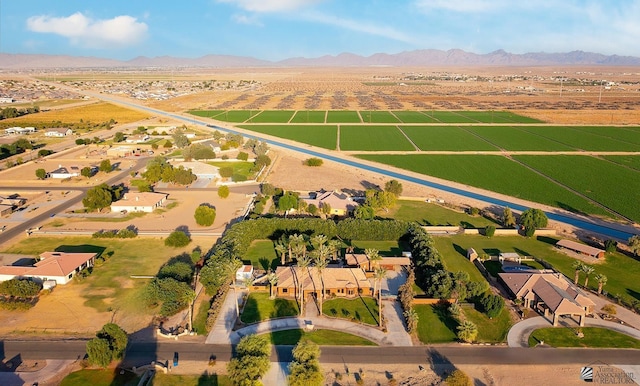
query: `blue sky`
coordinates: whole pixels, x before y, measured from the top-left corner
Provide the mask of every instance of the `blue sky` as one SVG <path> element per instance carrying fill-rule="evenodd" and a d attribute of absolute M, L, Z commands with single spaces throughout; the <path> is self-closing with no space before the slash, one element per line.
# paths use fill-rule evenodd
<path fill-rule="evenodd" d="M 0 0 L 0 53 L 21 53 L 60 54 L 103 57 L 128 60 L 138 56 L 163 56 L 198 57 L 209 54 L 248 56 L 269 60 L 279 60 L 291 57 L 315 57 L 350 52 L 366 56 L 380 52 L 392 53 L 430 48 L 447 50 L 457 48 L 476 53 L 486 53 L 499 49 L 515 53 L 538 52 L 564 52 L 579 50 L 611 54 L 640 56 L 640 0 L 184 0 L 180 1 L 120 0 L 89 1 L 85 0 Z"/>

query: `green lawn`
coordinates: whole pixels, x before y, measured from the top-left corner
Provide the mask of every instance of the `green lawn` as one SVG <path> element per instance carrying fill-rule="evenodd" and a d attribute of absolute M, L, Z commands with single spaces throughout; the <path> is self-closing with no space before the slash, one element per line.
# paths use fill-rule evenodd
<path fill-rule="evenodd" d="M 447 312 L 446 307 L 438 305 L 416 305 L 412 308 L 418 313 L 418 327 L 417 331 L 418 337 L 421 342 L 426 344 L 450 342 L 456 341 L 456 329 L 459 323 Z"/>
<path fill-rule="evenodd" d="M 480 254 L 484 253 L 495 255 L 501 252 L 516 252 L 523 256 L 533 256 L 545 260 L 553 265 L 555 269 L 561 272 L 571 279 L 574 277 L 574 270 L 571 266 L 575 259 L 557 250 L 554 246 L 558 239 L 544 236 L 529 238 L 518 236 L 496 236 L 489 238 L 477 235 L 434 236 L 435 246 L 442 255 L 446 265 L 450 258 L 456 255 L 464 257 L 468 248 L 473 248 Z M 608 281 L 603 290 L 616 294 L 627 301 L 634 299 L 640 300 L 640 292 L 637 281 L 640 276 L 640 262 L 620 253 L 606 253 L 605 262 L 593 265 L 595 272 L 590 276 L 589 285 L 590 289 L 597 289 L 597 283 L 593 278 L 595 274 L 601 273 L 607 276 Z M 584 283 L 584 274 L 580 274 L 580 282 Z"/>
<path fill-rule="evenodd" d="M 630 142 L 626 140 L 611 138 L 606 136 L 605 130 L 601 130 L 602 134 L 595 134 L 588 131 L 583 128 L 577 127 L 564 127 L 542 126 L 524 127 L 521 129 L 534 133 L 535 135 L 542 136 L 551 140 L 566 144 L 577 149 L 583 150 L 604 151 L 640 151 L 640 145 L 636 141 Z"/>
<path fill-rule="evenodd" d="M 394 115 L 404 123 L 433 123 L 437 121 L 426 115 L 425 113 L 417 111 L 393 111 Z"/>
<path fill-rule="evenodd" d="M 157 372 L 149 386 L 232 386 L 233 384 L 231 380 L 225 375 L 209 374 L 195 375 L 187 375 L 165 374 Z M 221 367 L 217 364 L 217 368 Z"/>
<path fill-rule="evenodd" d="M 471 216 L 465 213 L 458 212 L 442 206 L 422 201 L 399 200 L 395 206 L 386 213 L 378 213 L 382 217 L 391 218 L 402 221 L 414 221 L 426 226 L 455 226 L 459 225 L 465 228 L 483 228 L 489 225 L 498 226 L 495 222 L 481 216 Z"/>
<path fill-rule="evenodd" d="M 353 299 L 337 298 L 323 302 L 323 314 L 334 317 L 357 321 L 371 325 L 378 325 L 378 307 L 375 299 L 368 297 L 360 297 Z"/>
<path fill-rule="evenodd" d="M 640 170 L 640 156 L 601 156 L 601 158 L 608 160 L 635 170 Z"/>
<path fill-rule="evenodd" d="M 602 348 L 627 348 L 640 349 L 640 341 L 629 336 L 618 332 L 602 328 L 592 327 L 582 327 L 581 329 L 584 335 L 583 339 L 578 337 L 575 329 L 563 327 L 537 329 L 529 336 L 529 346 L 534 347 L 542 341 L 547 345 L 554 347 L 579 347 Z"/>
<path fill-rule="evenodd" d="M 291 330 L 286 330 L 273 332 L 269 334 L 271 342 L 275 345 L 296 345 L 300 340 L 305 339 L 309 340 L 319 345 L 337 345 L 360 346 L 377 346 L 377 344 L 364 338 L 339 331 L 321 329 L 310 331 L 310 332 L 299 329 L 293 329 Z"/>
<path fill-rule="evenodd" d="M 258 269 L 262 269 L 266 270 L 270 269 L 275 270 L 280 262 L 280 257 L 278 257 L 273 244 L 272 240 L 254 240 L 251 244 L 246 253 L 242 258 L 245 263 L 249 263 Z"/>
<path fill-rule="evenodd" d="M 196 332 L 201 335 L 205 334 L 208 332 L 206 328 L 206 321 L 208 316 L 208 312 L 210 308 L 209 300 L 201 302 L 199 307 L 196 311 L 193 320 L 193 327 Z"/>
<path fill-rule="evenodd" d="M 394 166 L 419 173 L 433 176 L 501 193 L 511 196 L 563 208 L 570 211 L 611 216 L 607 211 L 518 163 L 505 157 L 494 155 L 421 155 L 414 154 L 400 155 L 385 154 L 385 155 L 367 154 L 356 157 Z M 630 197 L 628 192 L 624 197 Z"/>
<path fill-rule="evenodd" d="M 68 285 L 83 285 L 81 292 L 87 306 L 94 308 L 100 312 L 106 312 L 112 309 L 118 309 L 118 312 L 139 314 L 144 313 L 151 315 L 152 311 L 140 307 L 142 290 L 149 280 L 131 280 L 130 275 L 156 275 L 160 267 L 170 259 L 184 252 L 190 252 L 194 245 L 181 249 L 176 249 L 165 246 L 163 240 L 155 239 L 94 239 L 90 237 L 67 237 L 63 238 L 49 237 L 32 237 L 23 240 L 2 252 L 37 255 L 45 251 L 78 252 L 96 252 L 111 256 L 105 263 L 97 263 L 92 274 L 81 283 Z"/>
<path fill-rule="evenodd" d="M 364 249 L 371 248 L 378 250 L 381 256 L 401 256 L 403 249 L 401 245 L 396 241 L 381 241 L 359 240 L 352 240 L 350 245 L 354 247 L 354 253 L 364 253 Z"/>
<path fill-rule="evenodd" d="M 249 296 L 241 316 L 242 323 L 253 323 L 274 318 L 292 316 L 297 316 L 299 313 L 299 309 L 296 301 L 282 298 L 270 299 L 268 292 L 252 292 Z"/>
<path fill-rule="evenodd" d="M 120 369 L 102 369 L 98 370 L 92 369 L 83 369 L 71 373 L 64 378 L 60 384 L 62 386 L 84 386 L 88 385 L 97 386 L 136 386 L 140 379 L 133 373 L 129 371 L 125 371 L 124 374 L 120 374 Z"/>
<path fill-rule="evenodd" d="M 462 307 L 465 317 L 472 322 L 478 327 L 478 333 L 477 342 L 497 343 L 502 342 L 506 339 L 508 332 L 512 325 L 508 310 L 505 307 L 498 316 L 492 319 L 488 318 L 485 314 L 478 311 L 471 307 Z"/>
<path fill-rule="evenodd" d="M 473 133 L 499 147 L 507 150 L 522 151 L 529 150 L 552 151 L 567 151 L 576 149 L 564 143 L 559 143 L 547 138 L 535 135 L 535 133 L 524 131 L 521 127 L 499 126 L 480 126 L 476 127 L 464 127 L 466 131 Z"/>
<path fill-rule="evenodd" d="M 253 162 L 243 161 L 231 161 L 227 162 L 217 161 L 206 162 L 207 164 L 220 168 L 225 167 L 233 167 L 233 174 L 236 174 L 246 176 L 249 180 L 252 176 L 251 169 L 253 166 Z"/>
<path fill-rule="evenodd" d="M 448 241 L 450 237 L 443 236 L 441 237 L 434 237 L 435 246 L 441 255 L 443 264 L 448 271 L 452 272 L 456 272 L 460 271 L 465 272 L 468 274 L 471 281 L 480 282 L 485 281 L 485 279 L 480 271 L 476 268 L 474 264 L 466 258 L 466 249 L 463 250 L 458 244 L 452 244 Z"/>

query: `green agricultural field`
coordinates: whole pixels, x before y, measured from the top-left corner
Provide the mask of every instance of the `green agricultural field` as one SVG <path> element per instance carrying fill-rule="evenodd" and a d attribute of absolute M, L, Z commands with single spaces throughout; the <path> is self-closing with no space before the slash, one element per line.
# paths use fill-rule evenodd
<path fill-rule="evenodd" d="M 437 249 L 442 255 L 445 262 L 453 256 L 466 257 L 467 248 L 474 248 L 479 254 L 486 253 L 490 255 L 496 255 L 501 252 L 515 252 L 523 256 L 533 256 L 544 260 L 552 264 L 555 269 L 573 280 L 575 270 L 571 267 L 575 259 L 559 251 L 554 245 L 560 239 L 542 236 L 530 238 L 518 236 L 496 236 L 489 238 L 477 235 L 434 236 Z M 640 301 L 640 291 L 637 284 L 637 279 L 640 275 L 640 262 L 620 253 L 607 253 L 604 263 L 594 264 L 595 272 L 591 275 L 588 283 L 590 288 L 596 290 L 598 285 L 593 276 L 599 273 L 606 275 L 609 280 L 603 289 L 611 294 L 618 295 L 628 302 L 634 299 Z M 585 275 L 580 273 L 580 282 L 584 283 Z"/>
<path fill-rule="evenodd" d="M 442 226 L 461 226 L 465 228 L 483 228 L 489 225 L 497 226 L 497 224 L 490 220 L 481 216 L 471 216 L 465 213 L 458 212 L 442 206 L 422 201 L 399 200 L 395 206 L 386 213 L 380 213 L 380 217 L 391 218 L 402 221 L 413 221 L 417 222 L 421 225 Z"/>
<path fill-rule="evenodd" d="M 359 111 L 362 118 L 363 122 L 368 123 L 398 123 L 400 122 L 391 112 L 387 111 Z"/>
<path fill-rule="evenodd" d="M 630 169 L 602 160 L 588 156 L 570 156 L 566 155 L 548 156 L 522 156 L 513 156 L 513 158 L 524 163 L 596 201 L 635 221 L 640 223 L 640 201 L 637 196 L 640 191 L 640 171 Z"/>
<path fill-rule="evenodd" d="M 416 149 L 413 146 L 400 131 L 396 127 L 388 126 L 340 126 L 340 149 L 348 151 L 358 150 L 363 151 L 382 151 L 386 150 L 405 151 L 411 151 Z"/>
<path fill-rule="evenodd" d="M 400 128 L 415 144 L 421 151 L 495 151 L 499 150 L 496 146 L 474 135 L 464 128 L 453 126 L 401 126 Z"/>
<path fill-rule="evenodd" d="M 257 269 L 262 269 L 266 270 L 271 269 L 275 270 L 275 268 L 280 264 L 280 258 L 277 254 L 273 242 L 270 240 L 254 240 L 243 257 L 241 258 L 246 265 L 247 261 Z"/>
<path fill-rule="evenodd" d="M 623 166 L 634 169 L 640 171 L 640 156 L 601 156 L 601 158 L 605 159 Z"/>
<path fill-rule="evenodd" d="M 382 155 L 367 154 L 356 157 L 391 165 L 419 173 L 458 182 L 496 192 L 577 212 L 611 216 L 607 211 L 517 163 L 501 156 L 482 155 Z"/>
<path fill-rule="evenodd" d="M 241 128 L 253 131 L 299 142 L 332 150 L 336 149 L 337 141 L 337 126 L 333 125 L 244 125 L 240 125 Z"/>
<path fill-rule="evenodd" d="M 403 123 L 436 123 L 437 121 L 431 117 L 426 115 L 426 113 L 418 111 L 393 111 L 393 114 Z"/>
<path fill-rule="evenodd" d="M 297 111 L 294 116 L 291 120 L 291 123 L 325 123 L 326 111 L 308 110 L 303 111 Z"/>
<path fill-rule="evenodd" d="M 351 320 L 371 325 L 378 325 L 378 307 L 375 299 L 368 297 L 359 297 L 354 299 L 337 298 L 325 301 L 322 306 L 323 314 L 333 317 Z"/>
<path fill-rule="evenodd" d="M 465 317 L 472 322 L 478 327 L 478 335 L 477 342 L 496 343 L 502 342 L 506 339 L 508 332 L 512 325 L 508 309 L 505 307 L 497 317 L 491 319 L 484 314 L 472 308 L 466 307 L 462 307 Z"/>
<path fill-rule="evenodd" d="M 586 127 L 575 127 L 575 129 L 597 135 L 612 139 L 630 143 L 635 144 L 640 144 L 640 132 L 638 131 L 639 127 L 614 127 L 592 126 L 588 126 Z"/>
<path fill-rule="evenodd" d="M 276 331 L 269 334 L 271 342 L 275 345 L 288 345 L 295 346 L 300 340 L 305 339 L 309 340 L 319 345 L 337 345 L 360 346 L 377 346 L 377 344 L 364 338 L 339 331 L 320 329 L 315 329 L 312 331 L 306 331 L 299 329 Z"/>
<path fill-rule="evenodd" d="M 627 142 L 621 140 L 609 138 L 601 135 L 593 134 L 579 128 L 569 127 L 553 127 L 549 126 L 531 127 L 523 127 L 521 129 L 567 145 L 581 150 L 604 151 L 640 151 L 640 144 Z"/>
<path fill-rule="evenodd" d="M 439 123 L 479 123 L 479 121 L 475 119 L 467 117 L 456 111 L 451 111 L 429 110 L 424 112 L 427 116 L 431 117 Z"/>
<path fill-rule="evenodd" d="M 235 123 L 241 123 L 249 120 L 260 112 L 260 110 L 228 110 L 215 116 L 216 121 L 217 120 Z"/>
<path fill-rule="evenodd" d="M 285 123 L 289 122 L 295 111 L 279 110 L 265 110 L 252 117 L 247 123 Z"/>
<path fill-rule="evenodd" d="M 418 313 L 418 323 L 417 334 L 420 341 L 425 344 L 453 342 L 457 340 L 456 331 L 459 323 L 450 315 L 445 307 L 438 305 L 416 305 L 412 308 Z"/>
<path fill-rule="evenodd" d="M 225 110 L 191 110 L 187 113 L 194 115 L 202 117 L 218 119 L 215 117 L 225 112 Z"/>
<path fill-rule="evenodd" d="M 574 151 L 575 149 L 565 144 L 559 143 L 547 138 L 523 130 L 521 126 L 514 127 L 504 126 L 493 127 L 488 126 L 464 127 L 463 129 L 475 134 L 497 146 L 506 150 L 521 151 Z M 532 128 L 533 131 L 538 128 Z"/>
<path fill-rule="evenodd" d="M 518 123 L 522 124 L 535 123 L 542 123 L 542 121 L 532 118 L 516 114 L 506 111 L 461 111 L 457 113 L 465 117 L 484 123 Z"/>
<path fill-rule="evenodd" d="M 299 314 L 299 309 L 296 301 L 289 299 L 280 298 L 270 299 L 269 292 L 252 292 L 249 295 L 240 317 L 243 323 L 248 323 L 248 324 L 270 319 L 283 317 L 296 316 Z"/>
<path fill-rule="evenodd" d="M 544 328 L 533 331 L 529 338 L 529 346 L 534 347 L 542 341 L 547 345 L 554 347 L 578 347 L 601 348 L 625 348 L 640 349 L 640 341 L 630 336 L 614 331 L 602 328 L 592 327 L 584 327 L 580 328 L 584 335 L 582 338 L 578 337 L 575 330 L 571 328 L 561 327 Z"/>
<path fill-rule="evenodd" d="M 356 111 L 334 111 L 332 110 L 327 112 L 326 123 L 362 123 L 360 117 Z"/>

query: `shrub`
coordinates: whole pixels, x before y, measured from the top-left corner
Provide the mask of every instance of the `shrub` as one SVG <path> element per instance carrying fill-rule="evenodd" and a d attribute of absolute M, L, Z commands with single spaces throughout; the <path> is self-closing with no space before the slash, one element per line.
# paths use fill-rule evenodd
<path fill-rule="evenodd" d="M 478 216 L 480 212 L 480 209 L 476 207 L 471 207 L 469 211 L 470 215 L 474 216 Z"/>
<path fill-rule="evenodd" d="M 200 205 L 195 211 L 194 216 L 197 224 L 201 226 L 210 226 L 214 223 L 216 215 L 216 210 L 208 205 Z"/>
<path fill-rule="evenodd" d="M 482 297 L 481 302 L 483 308 L 488 317 L 492 318 L 498 316 L 504 307 L 504 300 L 501 296 L 492 294 L 486 294 Z"/>
<path fill-rule="evenodd" d="M 219 172 L 220 176 L 224 178 L 228 178 L 234 175 L 233 167 L 227 166 L 219 168 Z"/>
<path fill-rule="evenodd" d="M 189 244 L 191 241 L 190 237 L 183 231 L 173 231 L 165 240 L 165 245 L 173 247 L 183 247 Z"/>
<path fill-rule="evenodd" d="M 489 225 L 485 227 L 485 235 L 490 238 L 494 236 L 496 230 L 495 226 Z"/>
<path fill-rule="evenodd" d="M 218 188 L 218 196 L 221 198 L 226 198 L 229 196 L 230 192 L 229 187 L 225 185 L 223 185 Z"/>
<path fill-rule="evenodd" d="M 248 160 L 248 153 L 244 152 L 239 152 L 236 158 L 239 160 L 246 161 Z"/>
<path fill-rule="evenodd" d="M 247 176 L 240 174 L 233 174 L 231 178 L 232 178 L 232 181 L 237 182 L 247 181 Z"/>
<path fill-rule="evenodd" d="M 606 252 L 615 252 L 617 249 L 617 243 L 615 240 L 609 239 L 607 240 L 606 240 L 604 244 Z"/>
<path fill-rule="evenodd" d="M 313 167 L 317 167 L 322 166 L 323 162 L 323 160 L 319 158 L 313 157 L 308 159 L 307 159 L 304 161 L 304 165 Z"/>
<path fill-rule="evenodd" d="M 446 384 L 449 386 L 471 386 L 472 382 L 468 375 L 462 371 L 456 368 L 445 380 Z"/>

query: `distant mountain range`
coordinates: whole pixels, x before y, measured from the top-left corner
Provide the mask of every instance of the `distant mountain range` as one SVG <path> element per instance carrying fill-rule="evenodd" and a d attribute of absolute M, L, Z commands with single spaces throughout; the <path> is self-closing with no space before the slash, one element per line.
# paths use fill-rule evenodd
<path fill-rule="evenodd" d="M 564 53 L 537 53 L 515 54 L 500 50 L 485 54 L 478 54 L 456 49 L 446 50 L 427 49 L 410 51 L 394 54 L 378 53 L 367 57 L 349 53 L 343 53 L 336 56 L 328 55 L 315 58 L 290 58 L 280 61 L 267 61 L 250 57 L 219 55 L 208 55 L 198 58 L 186 58 L 163 56 L 150 58 L 142 56 L 126 61 L 92 57 L 81 57 L 60 55 L 16 54 L 0 53 L 0 69 L 13 69 L 89 68 L 162 67 L 172 68 L 179 67 L 223 68 L 261 67 L 363 67 L 376 66 L 403 67 L 472 66 L 508 66 L 577 65 L 636 66 L 640 65 L 640 57 L 609 55 L 580 51 L 575 51 Z"/>

